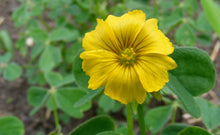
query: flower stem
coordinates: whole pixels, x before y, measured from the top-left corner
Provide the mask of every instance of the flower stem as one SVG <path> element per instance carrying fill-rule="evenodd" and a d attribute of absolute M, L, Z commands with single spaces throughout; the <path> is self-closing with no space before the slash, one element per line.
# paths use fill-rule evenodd
<path fill-rule="evenodd" d="M 177 108 L 178 107 L 173 107 L 173 111 L 172 114 L 173 112 L 172 116 L 171 121 L 172 124 L 175 123 L 176 116 Z"/>
<path fill-rule="evenodd" d="M 61 128 L 59 122 L 58 113 L 55 99 L 55 95 L 54 94 L 50 94 L 52 95 L 53 105 L 53 110 L 55 122 L 56 127 L 57 131 L 57 135 L 60 135 L 61 133 Z"/>
<path fill-rule="evenodd" d="M 143 106 L 140 104 L 138 106 L 138 118 L 140 130 L 140 135 L 146 135 L 145 125 L 144 118 Z"/>
<path fill-rule="evenodd" d="M 127 123 L 128 135 L 134 135 L 133 128 L 133 115 L 132 106 L 130 102 L 128 105 L 127 103 Z"/>
<path fill-rule="evenodd" d="M 156 0 L 154 0 L 154 16 L 157 17 L 158 13 L 158 8 L 159 4 L 158 6 L 158 1 Z"/>

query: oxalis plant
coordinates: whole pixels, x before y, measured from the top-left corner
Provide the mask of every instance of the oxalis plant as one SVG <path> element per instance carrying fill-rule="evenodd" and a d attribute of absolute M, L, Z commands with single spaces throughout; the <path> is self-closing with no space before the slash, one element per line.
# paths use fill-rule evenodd
<path fill-rule="evenodd" d="M 168 135 L 215 135 L 219 134 L 220 119 L 219 118 L 220 108 L 199 96 L 208 92 L 214 85 L 216 75 L 214 66 L 207 53 L 197 48 L 192 47 L 197 41 L 205 45 L 210 44 L 210 33 L 214 30 L 220 38 L 220 29 L 219 8 L 213 0 L 200 0 L 204 11 L 194 23 L 193 17 L 198 6 L 196 1 L 179 1 L 171 0 L 166 3 L 159 1 L 154 1 L 154 7 L 150 6 L 149 2 L 131 0 L 118 2 L 113 1 L 59 0 L 21 0 L 21 6 L 13 14 L 13 19 L 17 28 L 23 27 L 24 32 L 21 32 L 20 37 L 16 43 L 16 47 L 24 57 L 30 56 L 28 63 L 24 65 L 20 65 L 12 61 L 14 52 L 10 38 L 7 31 L 0 31 L 0 43 L 3 53 L 0 58 L 0 72 L 6 80 L 13 81 L 22 75 L 26 77 L 30 86 L 27 97 L 28 103 L 34 107 L 30 114 L 34 115 L 44 106 L 53 113 L 55 129 L 48 134 L 53 135 L 132 135 L 136 134 L 145 135 L 155 134 Z M 0 117 L 0 135 L 21 135 L 25 133 L 23 123 L 17 118 L 13 116 Z M 83 113 L 92 107 L 92 102 L 98 102 L 97 116 L 85 121 L 68 133 L 64 133 L 60 121 L 67 122 L 71 117 L 79 119 L 83 117 Z M 200 118 L 206 127 L 203 128 L 175 122 L 178 107 L 196 118 Z M 108 112 L 117 112 L 121 110 L 125 110 L 126 121 L 120 122 L 110 116 Z M 148 106 L 152 98 L 162 101 L 166 104 L 152 109 Z M 134 131 L 133 122 L 138 120 L 138 132 Z M 173 32 L 174 44 L 166 37 Z M 175 99 L 169 98 L 169 95 L 174 95 Z M 202 26 L 198 21 L 203 20 Z M 108 11 L 115 15 L 109 15 Z M 196 37 L 195 32 L 200 34 Z M 74 18 L 72 23 L 70 18 Z M 31 51 L 29 55 L 28 47 Z M 179 45 L 188 45 L 183 47 Z"/>

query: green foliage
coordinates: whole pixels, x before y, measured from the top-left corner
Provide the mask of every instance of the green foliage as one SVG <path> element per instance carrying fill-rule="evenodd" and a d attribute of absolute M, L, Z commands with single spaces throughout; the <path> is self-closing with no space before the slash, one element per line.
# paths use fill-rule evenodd
<path fill-rule="evenodd" d="M 220 24 L 220 20 L 219 16 L 220 12 L 220 9 L 213 0 L 201 0 L 201 4 L 208 20 L 212 27 L 218 35 L 220 39 L 220 27 L 218 27 Z"/>
<path fill-rule="evenodd" d="M 182 4 L 183 4 L 183 8 L 185 9 L 189 16 L 193 16 L 196 12 L 198 9 L 198 4 L 196 0 L 184 0 Z"/>
<path fill-rule="evenodd" d="M 85 104 L 78 107 L 74 107 L 74 105 L 80 98 L 86 94 L 87 93 L 79 89 L 71 88 L 60 88 L 62 89 L 58 89 L 55 93 L 55 97 L 58 108 L 59 108 L 71 116 L 72 116 L 76 118 L 81 118 L 83 116 L 83 112 L 91 108 L 91 103 L 90 101 L 86 103 Z"/>
<path fill-rule="evenodd" d="M 194 32 L 191 27 L 187 24 L 182 24 L 177 30 L 174 37 L 177 43 L 180 45 L 194 46 L 196 41 L 196 37 Z"/>
<path fill-rule="evenodd" d="M 84 104 L 77 107 L 74 107 L 74 104 L 82 97 L 86 95 L 86 92 L 76 88 L 63 88 L 47 90 L 47 89 L 36 87 L 31 87 L 28 92 L 28 103 L 36 107 L 32 110 L 31 115 L 32 115 L 41 107 L 46 103 L 48 104 L 49 109 L 53 109 L 53 107 L 51 99 L 53 94 L 54 94 L 56 104 L 58 108 L 59 108 L 69 115 L 76 118 L 80 118 L 83 116 L 83 112 L 91 108 L 91 103 L 92 102 L 88 101 Z"/>
<path fill-rule="evenodd" d="M 16 79 L 20 76 L 21 76 L 22 72 L 22 70 L 20 66 L 18 64 L 14 63 L 11 63 L 6 66 L 8 67 L 6 67 L 4 72 L 3 75 L 4 78 L 10 81 L 12 81 Z"/>
<path fill-rule="evenodd" d="M 5 53 L 4 55 L 0 56 L 0 62 L 4 64 L 6 64 L 11 60 L 12 56 L 13 55 L 9 52 Z"/>
<path fill-rule="evenodd" d="M 210 102 L 206 100 L 201 98 L 197 98 L 196 100 L 201 110 L 201 117 L 203 122 L 208 129 L 213 129 L 220 125 L 220 117 L 219 119 L 220 106 L 218 105 L 219 106 L 214 105 Z"/>
<path fill-rule="evenodd" d="M 122 134 L 112 131 L 106 131 L 102 132 L 97 134 L 98 135 L 120 135 Z"/>
<path fill-rule="evenodd" d="M 73 63 L 73 73 L 75 80 L 76 78 L 76 83 L 78 86 L 79 87 L 88 91 L 88 82 L 89 78 L 85 73 L 82 68 L 82 59 L 80 57 L 80 53 L 83 51 L 79 51 L 75 57 Z"/>
<path fill-rule="evenodd" d="M 38 87 L 31 87 L 30 89 L 29 87 L 28 94 L 28 103 L 33 106 L 39 106 L 37 105 L 41 104 L 41 102 L 47 93 L 47 89 L 42 88 Z"/>
<path fill-rule="evenodd" d="M 61 50 L 59 48 L 52 46 L 48 45 L 43 52 L 39 60 L 39 66 L 42 71 L 46 72 L 50 71 L 60 63 L 62 59 L 61 56 Z"/>
<path fill-rule="evenodd" d="M 159 131 L 169 119 L 171 115 L 172 110 L 172 106 L 162 106 L 164 107 L 159 107 L 149 110 L 146 114 L 144 120 L 145 118 L 145 124 L 147 128 L 148 129 L 153 133 L 155 133 Z"/>
<path fill-rule="evenodd" d="M 6 116 L 4 117 L 0 117 L 0 134 L 3 135 L 24 135 L 24 126 L 22 122 L 17 118 L 13 116 Z"/>
<path fill-rule="evenodd" d="M 182 130 L 182 131 L 177 134 L 180 135 L 192 135 L 196 134 L 201 135 L 211 135 L 209 132 L 201 128 L 197 127 L 189 127 Z"/>
<path fill-rule="evenodd" d="M 196 96 L 200 95 L 207 92 L 214 86 L 216 74 L 215 73 L 215 69 L 213 64 L 210 58 L 207 53 L 203 51 L 196 48 L 175 48 L 175 50 L 173 54 L 171 54 L 171 56 L 175 61 L 179 67 L 169 72 L 176 77 L 178 81 L 182 84 L 191 95 Z"/>
<path fill-rule="evenodd" d="M 111 98 L 103 94 L 104 95 L 101 95 L 99 100 L 98 103 L 101 108 L 103 108 L 104 112 L 108 112 L 113 109 L 114 105 L 116 101 L 111 99 Z"/>
<path fill-rule="evenodd" d="M 185 109 L 193 116 L 197 118 L 200 117 L 200 110 L 198 106 L 193 97 L 193 96 L 197 96 L 209 91 L 213 86 L 215 82 L 215 71 L 213 63 L 211 61 L 209 56 L 204 52 L 198 49 L 194 48 L 176 48 L 174 52 L 171 56 L 176 62 L 178 66 L 177 68 L 171 71 L 170 70 L 169 76 L 170 80 L 168 84 L 167 85 L 169 89 L 175 93 L 182 102 L 184 106 Z"/>
<path fill-rule="evenodd" d="M 182 130 L 190 126 L 185 124 L 179 123 L 174 123 L 176 124 L 171 124 L 167 126 L 167 127 L 163 129 L 161 135 L 176 135 Z"/>
<path fill-rule="evenodd" d="M 47 72 L 45 75 L 46 80 L 49 84 L 50 86 L 54 87 L 58 86 L 63 79 L 61 75 L 61 74 L 54 72 L 50 71 L 52 72 Z"/>
<path fill-rule="evenodd" d="M 98 116 L 96 117 L 95 117 L 83 123 L 73 130 L 70 134 L 71 135 L 86 135 L 90 134 L 91 135 L 95 135 L 101 132 L 108 131 L 113 131 L 115 130 L 115 126 L 113 120 L 108 116 Z"/>
<path fill-rule="evenodd" d="M 87 95 L 83 96 L 80 100 L 76 102 L 74 106 L 77 107 L 84 104 L 90 100 L 91 100 L 102 92 L 104 90 L 101 88 L 99 89 L 94 91 L 90 91 Z"/>
<path fill-rule="evenodd" d="M 66 28 L 59 28 L 54 30 L 50 33 L 49 38 L 49 40 L 52 41 L 60 41 L 58 40 L 67 41 L 72 41 L 76 40 L 79 35 L 78 31 L 76 30 L 70 30 Z"/>
<path fill-rule="evenodd" d="M 13 46 L 12 45 L 12 41 L 7 31 L 3 30 L 1 31 L 0 32 L 0 76 L 2 72 L 3 74 L 3 78 L 10 81 L 13 81 L 20 77 L 22 75 L 22 71 L 21 66 L 14 62 L 11 62 L 12 58 L 14 54 Z M 3 52 L 3 53 L 1 52 L 2 50 Z"/>
<path fill-rule="evenodd" d="M 6 51 L 8 51 L 12 53 L 13 53 L 13 51 L 12 42 L 10 37 L 7 31 L 3 30 L 1 31 L 0 32 L 0 48 L 1 48 Z"/>

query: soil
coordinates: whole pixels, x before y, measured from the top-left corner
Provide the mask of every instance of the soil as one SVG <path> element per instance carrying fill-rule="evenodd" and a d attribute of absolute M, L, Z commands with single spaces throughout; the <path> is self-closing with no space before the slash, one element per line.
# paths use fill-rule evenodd
<path fill-rule="evenodd" d="M 41 131 L 42 132 L 47 134 L 55 129 L 54 125 L 54 121 L 52 116 L 53 114 L 44 108 L 37 112 L 34 116 L 30 116 L 29 113 L 34 108 L 30 106 L 27 101 L 27 93 L 29 86 L 27 82 L 24 78 L 20 78 L 15 81 L 11 82 L 4 80 L 1 76 L 0 81 L 0 117 L 8 115 L 13 115 L 17 117 L 22 120 L 25 126 L 25 135 L 35 135 Z M 19 5 L 19 0 L 0 0 L 0 18 L 3 17 L 4 21 L 0 26 L 0 30 L 4 29 L 8 31 L 14 43 L 19 37 L 19 29 L 15 28 L 12 19 L 12 13 Z M 216 77 L 216 83 L 213 89 L 209 93 L 204 95 L 204 96 L 209 98 L 212 102 L 216 104 L 220 104 L 220 99 L 219 101 L 220 93 L 220 55 L 219 52 L 214 62 L 215 67 L 217 76 Z M 82 119 L 73 119 L 72 117 L 70 121 L 67 125 L 63 122 L 61 123 L 63 128 L 62 131 L 66 134 L 79 124 L 88 119 L 96 115 L 97 104 L 93 104 L 92 109 L 85 113 L 85 117 Z M 200 48 L 211 54 L 215 45 L 217 40 L 214 38 L 213 43 L 210 47 L 198 46 Z M 17 50 L 16 56 L 13 60 L 22 65 L 26 62 L 20 55 Z M 178 109 L 177 120 L 179 122 L 189 122 L 182 117 L 183 112 Z M 121 112 L 120 114 L 112 114 L 112 117 L 119 120 L 125 120 Z M 163 103 L 158 103 L 157 101 L 153 101 L 151 106 L 156 106 Z M 191 123 L 197 125 L 201 125 L 201 121 L 200 123 Z"/>

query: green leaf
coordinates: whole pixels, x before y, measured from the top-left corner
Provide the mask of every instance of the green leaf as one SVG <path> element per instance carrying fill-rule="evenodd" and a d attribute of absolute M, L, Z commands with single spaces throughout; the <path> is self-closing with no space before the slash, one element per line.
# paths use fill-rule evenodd
<path fill-rule="evenodd" d="M 69 63 L 73 63 L 73 61 L 75 57 L 79 51 L 81 48 L 82 50 L 82 46 L 81 42 L 77 42 L 75 43 L 68 48 L 66 50 L 65 56 L 65 60 Z"/>
<path fill-rule="evenodd" d="M 201 4 L 207 18 L 210 24 L 214 30 L 218 35 L 219 39 L 220 37 L 220 17 L 219 19 L 220 10 L 216 3 L 212 0 L 201 0 Z"/>
<path fill-rule="evenodd" d="M 200 49 L 187 47 L 183 48 L 184 47 L 177 47 L 179 48 L 175 48 L 174 53 L 170 55 L 175 61 L 177 64 L 177 68 L 169 72 L 174 76 L 175 76 L 177 80 L 182 86 L 182 88 L 185 88 L 188 92 L 194 96 L 197 96 L 207 92 L 211 89 L 213 88 L 215 81 L 215 77 L 216 77 L 214 64 L 212 62 L 208 54 Z"/>
<path fill-rule="evenodd" d="M 3 117 L 0 117 L 0 135 L 24 135 L 24 126 L 22 122 L 17 118 L 13 116 L 7 116 Z"/>
<path fill-rule="evenodd" d="M 193 17 L 193 16 L 196 12 L 198 9 L 198 4 L 196 0 L 184 0 L 183 3 L 185 9 L 188 14 L 192 17 Z"/>
<path fill-rule="evenodd" d="M 28 94 L 28 103 L 33 106 L 38 106 L 40 103 L 41 105 L 41 103 L 48 91 L 48 90 L 43 88 L 37 87 L 31 87 L 30 89 L 29 87 Z"/>
<path fill-rule="evenodd" d="M 98 95 L 103 91 L 103 88 L 99 88 L 101 89 L 94 90 L 89 92 L 87 95 L 83 96 L 80 100 L 76 102 L 74 106 L 77 107 L 82 105 L 91 100 Z"/>
<path fill-rule="evenodd" d="M 203 129 L 199 127 L 189 127 L 184 129 L 179 133 L 177 134 L 179 135 L 211 135 L 209 132 L 204 129 Z"/>
<path fill-rule="evenodd" d="M 77 5 L 70 5 L 69 7 L 68 5 L 67 11 L 68 13 L 74 16 L 76 15 L 80 15 L 81 11 L 81 8 Z"/>
<path fill-rule="evenodd" d="M 180 8 L 178 8 L 171 13 L 172 14 L 162 16 L 162 18 L 160 18 L 159 24 L 159 28 L 161 29 L 174 27 L 176 25 L 180 23 L 183 19 L 183 10 Z"/>
<path fill-rule="evenodd" d="M 87 110 L 91 107 L 91 102 L 87 102 L 87 103 L 83 105 L 78 107 L 74 107 L 74 104 L 83 96 L 87 93 L 77 88 L 61 88 L 57 90 L 55 94 L 55 97 L 58 108 L 59 108 L 68 114 L 72 116 L 77 118 L 81 118 L 83 116 L 83 112 Z"/>
<path fill-rule="evenodd" d="M 185 124 L 179 123 L 174 123 L 176 124 L 171 124 L 167 126 L 167 127 L 162 130 L 161 135 L 176 135 L 182 130 L 190 126 Z"/>
<path fill-rule="evenodd" d="M 2 57 L 0 54 L 0 63 L 2 63 L 7 64 L 10 60 L 12 58 L 12 54 L 10 52 L 6 52 Z"/>
<path fill-rule="evenodd" d="M 210 34 L 205 34 L 207 35 L 201 34 L 203 35 L 199 35 L 196 37 L 198 42 L 203 45 L 207 46 L 211 46 L 212 42 L 212 35 Z"/>
<path fill-rule="evenodd" d="M 112 108 L 113 110 L 114 104 L 115 106 L 115 101 L 109 97 L 104 94 L 103 93 L 98 101 L 99 108 L 100 106 L 104 111 L 105 112 L 109 112 Z"/>
<path fill-rule="evenodd" d="M 212 88 L 215 82 L 215 69 L 213 64 L 208 55 L 208 54 L 203 51 L 196 48 L 184 48 L 178 47 L 180 48 L 175 48 L 174 52 L 171 56 L 175 61 L 177 64 L 177 68 L 169 72 L 169 81 L 167 85 L 178 97 L 182 102 L 186 110 L 193 116 L 197 118 L 200 117 L 200 110 L 193 97 L 193 96 L 197 96 L 207 92 Z"/>
<path fill-rule="evenodd" d="M 22 69 L 21 68 L 18 64 L 14 63 L 10 63 L 10 65 L 9 63 L 5 70 L 3 74 L 3 77 L 8 80 L 10 81 L 14 81 L 15 80 L 19 77 L 20 77 L 22 73 Z"/>
<path fill-rule="evenodd" d="M 31 87 L 28 92 L 28 102 L 31 106 L 32 105 L 36 107 L 30 112 L 30 115 L 34 115 L 46 102 L 48 99 L 50 95 L 50 94 L 47 89 L 36 87 Z"/>
<path fill-rule="evenodd" d="M 36 41 L 45 41 L 45 43 L 48 38 L 48 35 L 47 34 L 44 30 L 39 28 L 34 28 L 36 29 L 31 29 L 30 34 L 31 37 Z"/>
<path fill-rule="evenodd" d="M 73 41 L 77 39 L 79 35 L 79 32 L 76 30 L 71 30 L 64 28 L 59 28 L 57 29 L 56 29 L 50 33 L 49 38 L 50 41 L 57 41 L 61 40 L 66 41 Z"/>
<path fill-rule="evenodd" d="M 27 4 L 23 4 L 23 5 L 16 9 L 13 13 L 12 18 L 14 22 L 16 27 L 21 27 L 24 23 L 25 25 L 26 21 L 28 21 L 30 17 L 31 13 L 31 12 L 26 11 L 28 10 L 28 6 Z"/>
<path fill-rule="evenodd" d="M 53 69 L 55 67 L 60 63 L 62 59 L 61 54 L 61 50 L 59 48 L 52 46 L 48 45 L 45 49 L 40 57 L 39 64 L 40 69 L 45 72 L 49 71 Z"/>
<path fill-rule="evenodd" d="M 158 0 L 159 5 L 162 11 L 162 13 L 166 12 L 170 12 L 169 9 L 171 9 L 174 5 L 172 2 L 172 0 L 165 0 L 167 1 L 162 0 Z"/>
<path fill-rule="evenodd" d="M 12 53 L 13 53 L 13 50 L 12 41 L 7 31 L 3 30 L 1 30 L 0 33 L 0 47 L 4 48 L 2 49 L 8 51 Z"/>
<path fill-rule="evenodd" d="M 64 76 L 62 80 L 57 86 L 58 87 L 68 84 L 72 83 L 76 80 L 75 79 L 72 74 L 71 74 Z"/>
<path fill-rule="evenodd" d="M 28 79 L 28 82 L 31 84 L 45 85 L 46 81 L 43 73 L 42 72 L 38 72 L 40 71 L 35 69 L 35 68 L 28 68 L 27 70 L 26 68 L 26 73 L 25 77 L 29 78 Z"/>
<path fill-rule="evenodd" d="M 82 68 L 82 59 L 80 57 L 80 52 L 81 54 L 82 50 L 80 50 L 75 57 L 73 63 L 73 73 L 75 80 L 76 78 L 76 83 L 78 86 L 79 87 L 87 91 L 88 91 L 88 86 L 89 76 L 86 75 Z"/>
<path fill-rule="evenodd" d="M 44 9 L 43 3 L 39 3 L 35 2 L 34 5 L 34 6 L 29 5 L 31 6 L 31 15 L 34 16 L 41 16 Z"/>
<path fill-rule="evenodd" d="M 60 83 L 63 79 L 62 75 L 56 72 L 50 71 L 46 73 L 45 72 L 45 77 L 47 81 L 50 85 L 51 86 L 55 87 L 60 84 Z"/>
<path fill-rule="evenodd" d="M 49 99 L 50 94 L 48 91 L 47 93 L 42 100 L 39 105 L 36 106 L 30 113 L 31 116 L 35 114 Z"/>
<path fill-rule="evenodd" d="M 196 100 L 201 110 L 201 117 L 203 122 L 208 129 L 213 129 L 220 125 L 220 119 L 219 115 L 220 111 L 220 106 L 218 105 L 219 106 L 214 105 L 210 102 L 206 100 L 201 98 L 197 98 Z"/>
<path fill-rule="evenodd" d="M 59 115 L 59 119 L 64 123 L 67 124 L 70 122 L 71 118 L 71 116 L 67 115 L 69 114 L 63 113 Z"/>
<path fill-rule="evenodd" d="M 32 61 L 36 59 L 44 49 L 45 48 L 45 44 L 41 41 L 35 41 L 35 44 L 32 50 L 31 51 L 31 59 Z"/>
<path fill-rule="evenodd" d="M 179 45 L 194 46 L 196 42 L 196 38 L 195 34 L 193 30 L 189 25 L 184 23 L 184 24 L 181 25 L 177 30 L 174 36 L 175 40 Z"/>
<path fill-rule="evenodd" d="M 116 132 L 120 134 L 121 135 L 127 135 L 128 134 L 128 130 L 126 126 L 122 126 L 124 127 L 117 127 Z"/>
<path fill-rule="evenodd" d="M 23 36 L 21 38 L 17 40 L 16 45 L 16 49 L 17 47 L 24 58 L 27 54 L 27 51 L 26 38 L 27 37 Z"/>
<path fill-rule="evenodd" d="M 32 18 L 29 20 L 28 21 L 25 27 L 27 29 L 25 30 L 36 28 L 40 27 L 39 26 L 38 21 L 36 19 Z"/>
<path fill-rule="evenodd" d="M 172 111 L 172 106 L 162 106 L 164 107 L 160 107 L 149 110 L 146 114 L 144 119 L 145 121 L 146 128 L 148 129 L 154 134 L 160 130 L 169 119 L 171 115 Z"/>
<path fill-rule="evenodd" d="M 114 131 L 106 131 L 102 132 L 97 134 L 98 135 L 121 135 L 121 134 Z"/>
<path fill-rule="evenodd" d="M 115 126 L 113 120 L 108 116 L 97 116 L 83 123 L 73 130 L 70 134 L 71 135 L 98 135 L 96 134 L 102 132 L 107 131 L 113 131 L 115 130 Z"/>
<path fill-rule="evenodd" d="M 166 86 L 177 95 L 177 96 L 181 101 L 183 103 L 184 107 L 188 113 L 189 112 L 193 117 L 199 118 L 200 116 L 200 110 L 193 97 L 187 90 L 185 87 L 185 85 L 182 85 L 176 77 L 170 73 L 169 74 L 169 82 Z"/>
<path fill-rule="evenodd" d="M 91 15 L 91 14 L 83 10 L 82 10 L 80 14 L 78 16 L 77 14 L 75 18 L 76 20 L 77 25 L 78 24 L 82 24 L 89 21 L 89 19 Z M 89 6 L 86 4 L 80 4 L 83 6 Z M 93 2 L 91 1 L 85 1 L 86 3 L 89 2 Z M 81 0 L 80 3 L 82 2 Z M 90 6 L 90 3 L 89 4 Z"/>
<path fill-rule="evenodd" d="M 196 26 L 197 30 L 201 31 L 201 32 L 209 34 L 212 32 L 212 28 L 209 23 L 207 19 L 207 17 L 206 17 L 204 12 L 201 12 L 198 17 L 196 21 Z"/>
<path fill-rule="evenodd" d="M 112 7 L 111 6 L 110 12 L 117 16 L 121 16 L 122 15 L 128 10 L 126 5 L 121 3 L 118 3 L 118 4 Z"/>

